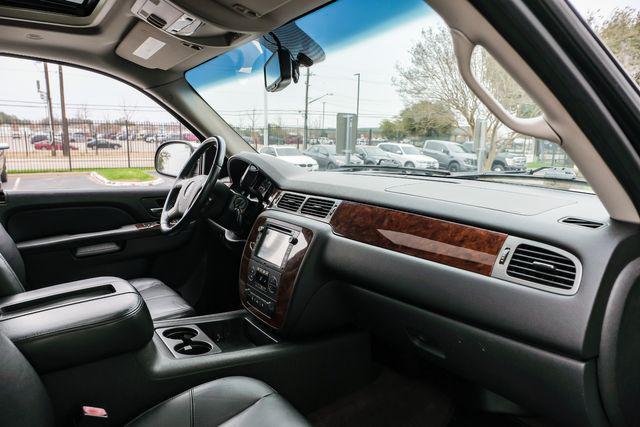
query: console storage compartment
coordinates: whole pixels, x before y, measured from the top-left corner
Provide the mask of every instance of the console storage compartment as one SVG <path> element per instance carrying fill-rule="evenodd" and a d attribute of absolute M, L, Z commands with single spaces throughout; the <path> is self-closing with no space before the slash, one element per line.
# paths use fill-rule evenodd
<path fill-rule="evenodd" d="M 139 349 L 149 342 L 153 334 L 153 324 L 142 297 L 127 281 L 113 277 L 100 277 L 47 287 L 10 296 L 0 299 L 0 329 L 23 353 L 40 374 L 98 360 L 115 355 Z"/>

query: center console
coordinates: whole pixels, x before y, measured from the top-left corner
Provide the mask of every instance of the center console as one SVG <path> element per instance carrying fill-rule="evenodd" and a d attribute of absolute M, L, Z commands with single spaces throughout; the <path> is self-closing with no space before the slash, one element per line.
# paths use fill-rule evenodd
<path fill-rule="evenodd" d="M 271 218 L 259 217 L 250 234 L 242 256 L 240 272 L 240 296 L 243 306 L 260 319 L 275 329 L 279 329 L 284 322 L 299 271 L 314 233 L 307 228 Z"/>
<path fill-rule="evenodd" d="M 15 294 L 0 299 L 0 329 L 24 354 L 40 374 L 80 365 L 140 349 L 150 341 L 153 333 L 153 324 L 143 299 L 127 281 L 113 277 L 97 277 Z"/>

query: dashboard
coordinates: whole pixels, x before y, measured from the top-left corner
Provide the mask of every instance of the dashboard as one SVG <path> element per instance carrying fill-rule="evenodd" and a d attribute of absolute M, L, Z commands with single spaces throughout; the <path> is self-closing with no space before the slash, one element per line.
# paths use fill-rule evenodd
<path fill-rule="evenodd" d="M 250 167 L 258 175 L 256 191 L 268 181 L 269 193 L 263 200 L 263 209 L 251 229 L 242 255 L 239 290 L 243 306 L 276 332 L 293 340 L 353 324 L 366 328 L 378 339 L 398 349 L 440 365 L 484 385 L 506 397 L 544 411 L 557 411 L 557 401 L 563 401 L 565 419 L 571 424 L 604 418 L 597 381 L 611 373 L 596 373 L 603 322 L 613 282 L 622 265 L 630 261 L 639 241 L 636 226 L 612 221 L 595 195 L 498 183 L 437 178 L 415 178 L 357 172 L 307 172 L 272 157 L 245 152 L 229 159 L 229 174 L 234 185 L 239 185 Z"/>

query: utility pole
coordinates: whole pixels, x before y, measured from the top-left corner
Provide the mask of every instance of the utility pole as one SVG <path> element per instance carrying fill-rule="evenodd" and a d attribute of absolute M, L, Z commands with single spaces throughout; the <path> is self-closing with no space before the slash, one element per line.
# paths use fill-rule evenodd
<path fill-rule="evenodd" d="M 309 67 L 306 67 L 305 91 L 305 101 L 304 120 L 303 143 L 303 150 L 306 150 L 308 147 L 308 116 L 309 94 L 309 86 L 310 72 Z"/>
<path fill-rule="evenodd" d="M 267 95 L 268 93 L 265 88 L 264 92 L 263 101 L 264 118 L 263 141 L 263 145 L 268 147 L 269 143 L 269 138 L 268 140 L 269 135 L 268 112 L 268 102 Z"/>
<path fill-rule="evenodd" d="M 58 65 L 59 83 L 61 106 L 62 147 L 64 156 L 69 156 L 70 169 L 71 169 L 71 165 L 69 139 L 68 124 L 66 114 L 66 109 L 64 89 L 63 70 L 61 65 Z"/>
<path fill-rule="evenodd" d="M 358 130 L 359 108 L 360 85 L 360 80 L 361 76 L 359 72 L 353 75 L 358 77 L 357 78 L 357 92 L 356 113 L 356 121 L 355 126 L 356 138 L 358 138 L 357 134 Z"/>
<path fill-rule="evenodd" d="M 52 148 L 52 156 L 56 156 L 55 138 L 54 127 L 53 114 L 51 97 L 49 77 L 48 69 L 48 65 L 45 61 L 43 64 L 44 66 L 46 98 L 47 106 L 48 110 L 50 133 L 50 141 Z"/>
<path fill-rule="evenodd" d="M 325 130 L 325 109 L 326 101 L 323 101 L 322 104 L 322 127 L 323 133 Z"/>

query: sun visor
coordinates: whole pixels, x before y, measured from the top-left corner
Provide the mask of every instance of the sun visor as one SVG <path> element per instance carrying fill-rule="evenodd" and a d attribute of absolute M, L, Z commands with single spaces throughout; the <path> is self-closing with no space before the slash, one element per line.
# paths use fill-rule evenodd
<path fill-rule="evenodd" d="M 202 47 L 189 44 L 181 41 L 143 22 L 139 22 L 126 36 L 116 48 L 116 54 L 123 58 L 146 68 L 155 69 L 167 70 L 187 59 L 197 53 Z"/>

